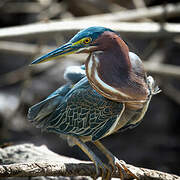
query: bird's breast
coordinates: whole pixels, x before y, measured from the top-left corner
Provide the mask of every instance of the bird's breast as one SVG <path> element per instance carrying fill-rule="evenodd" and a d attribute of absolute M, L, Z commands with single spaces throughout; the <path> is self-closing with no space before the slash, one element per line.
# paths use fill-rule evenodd
<path fill-rule="evenodd" d="M 146 93 L 145 93 L 140 97 L 138 93 L 136 88 L 139 84 L 136 84 L 130 80 L 128 69 L 127 70 L 126 64 L 121 65 L 121 64 L 116 63 L 115 58 L 113 59 L 109 59 L 108 55 L 105 56 L 108 58 L 101 58 L 104 56 L 100 55 L 104 52 L 97 52 L 95 53 L 91 53 L 88 58 L 86 62 L 86 73 L 89 81 L 93 88 L 102 95 L 107 98 L 114 101 L 119 102 L 131 103 L 133 107 L 142 108 L 142 102 L 143 104 L 146 100 Z"/>
<path fill-rule="evenodd" d="M 86 73 L 90 83 L 93 87 L 94 88 L 101 94 L 106 97 L 112 100 L 117 100 L 117 99 L 120 93 L 122 95 L 120 96 L 126 97 L 128 98 L 129 96 L 122 92 L 121 92 L 117 89 L 112 86 L 104 81 L 99 75 L 98 70 L 99 63 L 100 63 L 98 58 L 95 54 L 91 54 L 88 58 L 88 61 L 86 63 Z"/>

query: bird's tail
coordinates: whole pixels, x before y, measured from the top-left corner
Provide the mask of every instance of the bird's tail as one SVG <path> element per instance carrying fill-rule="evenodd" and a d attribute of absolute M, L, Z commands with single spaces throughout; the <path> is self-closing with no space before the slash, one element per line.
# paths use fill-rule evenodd
<path fill-rule="evenodd" d="M 58 89 L 44 100 L 36 104 L 30 108 L 29 107 L 28 115 L 27 117 L 30 122 L 36 126 L 36 127 L 41 128 L 45 127 L 46 121 L 48 121 L 49 117 L 63 101 L 64 97 L 69 91 L 70 90 L 72 85 L 70 84 L 66 84 Z"/>

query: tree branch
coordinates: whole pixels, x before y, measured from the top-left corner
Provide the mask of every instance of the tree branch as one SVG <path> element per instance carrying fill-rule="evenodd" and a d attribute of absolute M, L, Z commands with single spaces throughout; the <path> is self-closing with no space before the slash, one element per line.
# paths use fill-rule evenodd
<path fill-rule="evenodd" d="M 98 20 L 107 20 L 111 22 L 114 21 L 134 21 L 146 18 L 152 18 L 150 19 L 156 18 L 154 19 L 162 18 L 165 14 L 167 18 L 168 17 L 179 16 L 180 14 L 180 3 L 174 4 L 171 3 L 164 6 L 160 5 L 146 8 L 142 8 L 130 10 L 126 10 L 119 12 L 109 13 L 97 15 L 93 15 L 79 18 L 80 19 L 93 20 L 91 19 Z"/>
<path fill-rule="evenodd" d="M 155 74 L 161 76 L 165 76 L 171 78 L 180 78 L 180 67 L 175 65 L 165 64 L 153 62 L 144 62 L 145 69 L 149 72 L 153 74 Z"/>
<path fill-rule="evenodd" d="M 18 27 L 1 28 L 0 31 L 0 39 L 19 38 L 23 38 L 23 40 L 26 38 L 40 38 L 44 37 L 48 38 L 63 32 L 75 32 L 85 28 L 87 28 L 91 26 L 102 26 L 110 28 L 125 35 L 135 35 L 136 37 L 143 38 L 152 38 L 166 37 L 166 38 L 175 36 L 176 35 L 180 35 L 180 24 L 172 23 L 168 23 L 160 24 L 162 23 L 144 22 L 133 23 L 127 22 L 118 22 L 96 21 L 93 20 L 91 21 L 84 20 L 68 20 L 70 21 L 65 21 L 57 22 L 53 21 L 46 23 L 39 23 L 27 25 L 17 26 Z"/>
<path fill-rule="evenodd" d="M 36 2 L 10 2 L 6 3 L 3 7 L 2 9 L 1 7 L 1 13 L 7 13 L 7 14 L 11 13 L 15 14 L 16 13 L 39 13 L 48 7 L 49 3 L 48 5 L 46 5 Z M 62 10 L 62 6 L 58 3 L 53 2 L 53 6 L 57 7 L 60 10 L 58 11 Z"/>
<path fill-rule="evenodd" d="M 49 150 L 44 146 L 37 147 L 31 144 L 24 144 L 20 145 L 7 147 L 3 149 L 0 149 L 0 161 L 4 160 L 4 165 L 0 165 L 0 177 L 16 177 L 49 176 L 94 176 L 96 172 L 95 167 L 92 163 L 78 160 L 71 158 L 69 158 L 56 154 Z M 180 178 L 179 176 L 174 175 L 154 170 L 147 169 L 143 168 L 139 168 L 131 165 L 127 165 L 128 168 L 141 179 L 146 180 L 156 179 L 161 180 L 175 180 Z M 119 177 L 119 172 L 115 172 L 112 177 Z M 131 178 L 129 175 L 125 174 L 125 178 L 126 180 Z M 10 162 L 15 164 L 11 164 L 5 165 Z"/>
<path fill-rule="evenodd" d="M 36 45 L 24 43 L 11 42 L 5 41 L 0 41 L 0 51 L 6 52 L 10 54 L 11 53 L 18 53 L 20 54 L 33 56 L 36 54 L 37 54 L 37 49 L 39 49 L 41 55 L 47 53 L 56 48 L 55 46 L 41 46 L 40 50 L 38 47 L 37 45 Z M 159 58 L 153 61 L 149 60 L 150 61 L 145 61 L 143 62 L 145 67 L 148 72 L 161 76 L 166 76 L 171 77 L 180 78 L 180 67 L 173 65 L 167 64 L 157 63 Z M 84 62 L 86 58 L 85 55 L 81 54 L 76 55 L 78 56 L 71 55 L 61 58 L 61 61 L 69 59 L 70 60 L 79 61 Z M 43 64 L 40 66 L 35 66 L 33 69 L 33 71 L 38 71 L 38 72 L 50 67 L 52 63 L 46 63 L 48 64 Z M 0 78 L 0 82 L 3 82 L 1 81 L 5 81 L 9 82 L 4 76 L 2 80 Z M 11 73 L 7 78 L 11 79 L 12 75 Z M 17 77 L 23 78 L 23 76 L 19 76 Z M 12 72 L 15 73 L 17 72 Z"/>

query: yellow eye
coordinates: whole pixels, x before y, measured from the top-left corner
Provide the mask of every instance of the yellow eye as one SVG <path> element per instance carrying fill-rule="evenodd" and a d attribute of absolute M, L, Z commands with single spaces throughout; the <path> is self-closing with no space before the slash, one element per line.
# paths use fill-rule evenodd
<path fill-rule="evenodd" d="M 91 38 L 85 38 L 83 41 L 84 44 L 89 44 L 91 42 Z"/>

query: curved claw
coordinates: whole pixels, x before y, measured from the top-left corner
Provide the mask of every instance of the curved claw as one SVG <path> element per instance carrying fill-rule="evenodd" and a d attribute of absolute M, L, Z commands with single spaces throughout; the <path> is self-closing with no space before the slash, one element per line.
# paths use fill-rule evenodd
<path fill-rule="evenodd" d="M 106 149 L 102 143 L 99 142 L 101 141 L 95 141 L 94 143 L 99 149 L 99 151 L 100 149 L 103 154 L 104 152 L 104 154 L 109 161 L 109 165 L 112 167 L 112 171 L 111 172 L 116 170 L 116 166 L 118 169 L 118 171 L 120 175 L 121 180 L 124 179 L 123 173 L 122 172 L 124 171 L 131 176 L 137 180 L 140 179 L 128 169 L 125 164 L 127 164 L 123 161 L 118 160 L 118 158 L 117 158 L 107 149 Z"/>
<path fill-rule="evenodd" d="M 122 172 L 124 171 L 132 177 L 137 180 L 139 180 L 139 178 L 126 167 L 126 163 L 125 162 L 121 160 L 122 161 L 118 160 L 115 156 L 115 161 L 113 162 L 114 168 L 117 167 L 118 169 L 118 171 L 120 175 L 121 180 L 125 179 L 124 178 L 124 176 Z"/>

